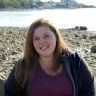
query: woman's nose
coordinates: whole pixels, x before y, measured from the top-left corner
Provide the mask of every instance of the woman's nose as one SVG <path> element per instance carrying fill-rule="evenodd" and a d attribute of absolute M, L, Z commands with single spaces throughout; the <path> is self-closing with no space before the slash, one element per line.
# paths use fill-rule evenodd
<path fill-rule="evenodd" d="M 44 44 L 45 42 L 44 38 L 40 38 L 39 42 L 40 44 Z"/>

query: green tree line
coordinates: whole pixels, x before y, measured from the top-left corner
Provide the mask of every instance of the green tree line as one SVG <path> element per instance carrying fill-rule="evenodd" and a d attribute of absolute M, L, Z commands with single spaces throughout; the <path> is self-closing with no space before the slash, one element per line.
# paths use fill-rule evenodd
<path fill-rule="evenodd" d="M 35 5 L 34 6 L 33 0 L 0 0 L 0 8 L 29 8 L 38 7 L 43 5 L 43 2 L 39 1 L 38 3 L 37 1 Z"/>

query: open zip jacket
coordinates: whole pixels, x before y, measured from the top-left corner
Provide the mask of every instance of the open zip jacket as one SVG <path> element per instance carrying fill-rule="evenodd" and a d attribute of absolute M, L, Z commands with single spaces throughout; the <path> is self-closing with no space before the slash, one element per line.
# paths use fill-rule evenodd
<path fill-rule="evenodd" d="M 73 91 L 73 96 L 95 96 L 95 90 L 94 77 L 91 70 L 90 69 L 88 65 L 84 59 L 78 55 L 79 54 L 75 52 L 73 53 L 69 52 L 71 53 L 65 54 L 67 55 L 62 55 L 62 65 L 63 63 L 65 67 L 72 83 L 74 92 Z M 11 72 L 7 80 L 6 79 L 5 88 L 5 96 L 28 96 L 28 85 L 25 85 L 24 88 L 21 88 L 16 81 L 14 76 L 15 70 L 15 65 Z"/>

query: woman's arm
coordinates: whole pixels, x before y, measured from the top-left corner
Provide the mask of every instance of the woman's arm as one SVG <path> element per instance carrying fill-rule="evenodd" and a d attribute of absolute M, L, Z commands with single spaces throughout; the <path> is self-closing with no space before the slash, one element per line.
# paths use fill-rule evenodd
<path fill-rule="evenodd" d="M 6 81 L 5 84 L 5 96 L 22 96 L 22 89 L 16 81 L 15 78 L 15 66 L 14 66 Z"/>
<path fill-rule="evenodd" d="M 92 73 L 92 71 L 85 60 L 76 53 L 77 54 L 75 54 L 77 59 L 79 60 L 77 60 L 79 63 L 79 65 L 80 69 L 79 67 L 80 71 L 79 69 L 82 85 L 82 87 L 79 93 L 79 96 L 95 96 L 95 83 L 94 85 L 95 81 L 94 83 L 94 77 Z"/>

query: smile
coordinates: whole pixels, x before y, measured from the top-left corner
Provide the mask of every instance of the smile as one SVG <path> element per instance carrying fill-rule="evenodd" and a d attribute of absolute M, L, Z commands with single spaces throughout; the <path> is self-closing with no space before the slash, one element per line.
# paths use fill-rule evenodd
<path fill-rule="evenodd" d="M 48 46 L 46 47 L 40 47 L 41 50 L 45 50 L 49 47 Z"/>

